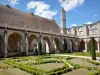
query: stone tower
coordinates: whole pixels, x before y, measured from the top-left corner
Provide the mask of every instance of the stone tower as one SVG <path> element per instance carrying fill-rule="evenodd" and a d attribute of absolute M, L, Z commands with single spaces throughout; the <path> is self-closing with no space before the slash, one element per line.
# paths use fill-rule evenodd
<path fill-rule="evenodd" d="M 64 9 L 65 8 L 61 8 L 61 27 L 62 25 L 61 29 L 63 34 L 66 34 L 66 13 Z"/>

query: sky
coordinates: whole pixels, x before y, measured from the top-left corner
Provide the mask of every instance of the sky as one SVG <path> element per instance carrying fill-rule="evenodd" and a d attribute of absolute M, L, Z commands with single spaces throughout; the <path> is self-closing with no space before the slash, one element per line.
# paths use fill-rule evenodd
<path fill-rule="evenodd" d="M 49 18 L 47 19 L 52 19 L 52 20 L 54 19 L 59 26 L 62 27 L 60 23 L 60 12 L 61 8 L 64 8 L 66 12 L 66 27 L 69 28 L 73 26 L 79 26 L 85 24 L 89 24 L 94 23 L 98 21 L 100 21 L 100 0 L 0 0 L 0 4 L 6 5 L 7 4 L 11 6 L 13 8 L 15 8 L 29 13 L 31 12 L 42 17 Z"/>

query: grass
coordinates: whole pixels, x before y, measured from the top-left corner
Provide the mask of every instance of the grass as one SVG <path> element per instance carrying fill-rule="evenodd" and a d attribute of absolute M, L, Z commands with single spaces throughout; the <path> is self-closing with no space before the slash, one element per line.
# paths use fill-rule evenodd
<path fill-rule="evenodd" d="M 49 71 L 53 69 L 58 68 L 64 66 L 64 63 L 46 63 L 46 64 L 34 65 L 32 66 L 35 66 L 39 68 L 44 70 L 45 71 Z"/>
<path fill-rule="evenodd" d="M 60 74 L 67 75 L 89 75 L 87 74 L 91 72 L 91 71 L 83 69 L 84 68 L 80 69 L 78 68 L 75 70 L 74 68 L 73 71 L 69 71 L 65 69 L 67 68 L 70 69 L 68 65 L 66 66 L 68 67 L 65 67 L 65 63 L 61 61 L 61 59 L 65 59 L 70 61 L 75 64 L 78 64 L 91 67 L 95 67 L 100 69 L 100 65 L 96 65 L 88 62 L 85 60 L 78 58 L 71 57 L 63 56 L 65 57 L 55 56 L 57 57 L 46 55 L 47 56 L 43 55 L 45 56 L 29 56 L 25 57 L 5 58 L 0 62 L 0 65 L 3 65 L 1 64 L 5 65 L 4 63 L 9 64 L 10 66 L 8 67 L 11 67 L 11 68 L 10 69 L 0 70 L 0 75 L 33 75 L 31 74 L 36 75 L 42 75 L 40 74 L 44 75 L 42 74 L 49 75 L 62 75 Z M 3 64 L 2 61 L 4 62 Z M 61 62 L 56 62 L 59 61 Z M 37 73 L 39 74 L 34 74 Z M 12 67 L 11 66 L 14 66 Z M 69 73 L 66 73 L 67 72 Z M 64 73 L 66 74 L 63 74 Z"/>
<path fill-rule="evenodd" d="M 83 56 L 91 56 L 90 52 L 76 52 L 72 53 L 64 53 L 70 55 Z M 96 52 L 96 56 L 99 57 L 100 57 L 100 52 Z"/>
<path fill-rule="evenodd" d="M 56 58 L 45 58 L 47 59 L 42 59 L 45 60 L 60 60 Z"/>
<path fill-rule="evenodd" d="M 92 71 L 90 71 L 83 69 L 77 69 L 79 70 L 74 70 L 70 72 L 63 74 L 61 75 L 87 75 Z"/>
<path fill-rule="evenodd" d="M 37 56 L 33 57 L 35 56 L 31 57 L 33 56 L 29 56 L 27 57 L 19 57 L 7 58 L 2 61 L 7 64 L 8 64 L 13 67 L 16 68 L 20 69 L 24 71 L 25 71 L 34 75 L 34 74 L 38 75 L 39 74 L 40 75 L 40 72 L 42 74 L 52 72 L 53 74 L 53 71 L 58 73 L 62 71 L 60 70 L 66 69 L 64 68 L 68 66 L 64 64 L 66 63 L 62 63 L 64 62 L 60 60 L 62 59 L 59 59 L 47 56 Z M 7 70 L 6 72 L 8 72 Z M 19 73 L 18 75 L 20 75 Z"/>

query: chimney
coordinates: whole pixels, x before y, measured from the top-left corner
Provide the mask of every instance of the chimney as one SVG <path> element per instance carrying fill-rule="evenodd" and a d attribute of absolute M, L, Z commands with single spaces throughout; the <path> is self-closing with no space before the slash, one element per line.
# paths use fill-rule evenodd
<path fill-rule="evenodd" d="M 61 8 L 61 24 L 62 28 L 60 29 L 62 29 L 62 33 L 65 34 L 66 34 L 66 13 L 64 9 L 65 8 Z"/>

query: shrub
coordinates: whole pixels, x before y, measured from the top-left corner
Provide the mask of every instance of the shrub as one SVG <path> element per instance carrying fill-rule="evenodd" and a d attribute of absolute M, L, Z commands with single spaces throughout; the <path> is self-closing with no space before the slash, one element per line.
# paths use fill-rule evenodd
<path fill-rule="evenodd" d="M 96 60 L 96 56 L 95 47 L 95 41 L 93 37 L 91 37 L 90 46 L 92 58 L 92 60 Z"/>
<path fill-rule="evenodd" d="M 97 65 L 100 65 L 100 63 L 98 62 L 93 61 L 89 59 L 86 59 L 87 62 Z"/>
<path fill-rule="evenodd" d="M 92 72 L 87 75 L 99 75 L 99 72 L 97 71 L 93 72 Z"/>

